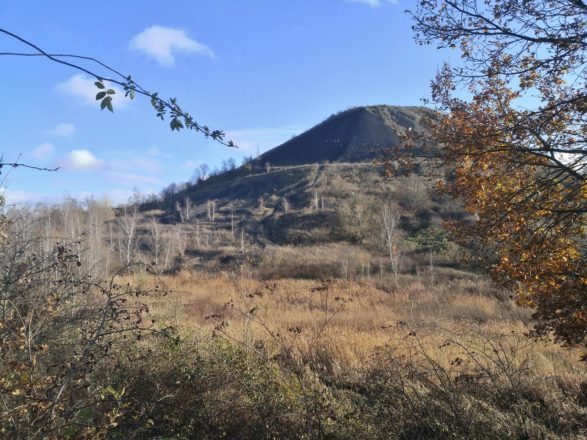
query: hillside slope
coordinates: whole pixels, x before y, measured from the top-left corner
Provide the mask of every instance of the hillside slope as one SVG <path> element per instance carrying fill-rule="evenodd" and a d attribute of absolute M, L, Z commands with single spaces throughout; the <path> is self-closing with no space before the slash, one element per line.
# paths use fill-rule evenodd
<path fill-rule="evenodd" d="M 401 142 L 401 134 L 404 130 L 425 131 L 425 119 L 434 115 L 433 111 L 420 107 L 405 107 L 387 106 L 357 107 L 334 115 L 309 130 L 260 156 L 259 161 L 279 166 L 329 162 L 355 162 L 375 159 L 381 157 L 384 150 L 398 146 Z"/>
<path fill-rule="evenodd" d="M 188 242 L 189 255 L 194 256 L 193 264 L 206 264 L 212 259 L 227 261 L 241 260 L 247 244 L 258 251 L 259 258 L 266 258 L 262 249 L 273 246 L 351 246 L 376 258 L 381 258 L 381 216 L 384 205 L 396 213 L 406 249 L 426 235 L 441 236 L 442 223 L 448 219 L 470 219 L 458 202 L 433 191 L 434 180 L 427 175 L 429 170 L 437 171 L 436 159 L 430 158 L 408 174 L 402 174 L 392 178 L 385 177 L 384 166 L 376 161 L 391 149 L 402 146 L 404 132 L 413 132 L 415 138 L 427 140 L 426 118 L 434 118 L 434 112 L 423 108 L 378 106 L 350 109 L 331 117 L 304 133 L 240 167 L 208 178 L 158 203 L 142 206 L 143 211 L 152 211 L 148 218 L 155 216 L 175 235 L 181 229 Z M 445 263 L 455 264 L 455 259 L 451 257 Z M 418 146 L 409 149 L 418 154 Z M 146 222 L 143 227 L 147 231 L 150 227 Z"/>
<path fill-rule="evenodd" d="M 206 180 L 188 188 L 176 196 L 167 206 L 173 208 L 176 200 L 182 201 L 187 197 L 197 204 L 205 203 L 209 200 L 240 200 L 256 203 L 260 197 L 275 195 L 292 197 L 294 204 L 307 203 L 302 194 L 315 184 L 321 172 L 327 168 L 333 172 L 339 169 L 361 167 L 362 172 L 374 172 L 380 174 L 382 169 L 372 165 L 373 161 L 380 159 L 393 149 L 402 146 L 402 133 L 411 132 L 422 138 L 428 138 L 427 119 L 434 118 L 435 112 L 421 107 L 382 106 L 357 107 L 336 114 L 296 137 L 266 152 L 245 166 L 211 177 Z M 416 147 L 411 149 L 411 153 L 425 154 Z"/>

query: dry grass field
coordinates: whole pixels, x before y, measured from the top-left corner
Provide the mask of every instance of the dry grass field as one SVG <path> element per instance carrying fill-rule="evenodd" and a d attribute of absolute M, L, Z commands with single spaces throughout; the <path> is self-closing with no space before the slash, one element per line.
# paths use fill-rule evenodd
<path fill-rule="evenodd" d="M 270 438 L 449 438 L 551 438 L 583 438 L 587 433 L 587 392 L 585 364 L 578 362 L 579 352 L 526 337 L 531 328 L 530 312 L 513 305 L 506 292 L 500 291 L 484 276 L 448 269 L 436 269 L 434 274 L 402 275 L 399 288 L 390 280 L 376 277 L 359 281 L 284 279 L 263 281 L 226 274 L 214 275 L 184 271 L 172 276 L 130 278 L 124 281 L 144 287 L 162 286 L 169 294 L 148 300 L 152 314 L 161 324 L 174 326 L 189 347 L 176 361 L 182 364 L 192 355 L 214 364 L 214 392 L 208 395 L 216 418 L 227 407 L 247 420 L 246 427 L 234 427 L 231 417 L 215 421 L 225 427 L 228 438 L 255 438 L 255 423 L 268 424 L 260 430 Z M 275 399 L 292 411 L 292 420 L 266 420 L 267 415 L 251 416 L 258 404 L 270 413 L 283 411 Z M 226 359 L 225 343 L 244 357 Z M 252 376 L 237 371 L 241 361 Z M 252 383 L 262 388 L 250 397 Z M 294 430 L 290 437 L 279 430 Z"/>
<path fill-rule="evenodd" d="M 549 378 L 556 376 L 572 381 L 584 380 L 585 367 L 577 362 L 580 353 L 547 342 L 528 339 L 526 335 L 531 329 L 530 311 L 515 306 L 504 292 L 499 291 L 484 277 L 451 270 L 436 275 L 435 283 L 431 286 L 425 274 L 421 279 L 406 275 L 400 288 L 389 290 L 393 283 L 377 279 L 358 282 L 335 280 L 322 282 L 314 280 L 284 279 L 273 281 L 261 281 L 224 275 L 213 275 L 185 272 L 156 279 L 142 278 L 134 281 L 143 284 L 163 282 L 163 287 L 169 290 L 168 296 L 151 300 L 152 313 L 157 319 L 175 326 L 185 335 L 201 337 L 220 331 L 226 337 L 251 350 L 263 344 L 274 356 L 282 347 L 291 346 L 311 365 L 318 365 L 333 374 L 343 374 L 366 365 L 378 350 L 400 344 L 414 333 L 427 348 L 429 354 L 444 363 L 450 363 L 455 352 L 439 345 L 449 339 L 477 339 L 505 337 L 521 342 L 524 354 L 533 365 L 531 369 L 536 377 Z"/>

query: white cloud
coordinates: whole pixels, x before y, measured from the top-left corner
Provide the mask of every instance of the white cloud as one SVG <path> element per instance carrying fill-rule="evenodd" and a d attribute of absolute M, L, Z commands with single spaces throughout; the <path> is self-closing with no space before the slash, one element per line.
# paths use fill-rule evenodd
<path fill-rule="evenodd" d="M 159 172 L 162 166 L 161 159 L 162 156 L 158 149 L 153 149 L 149 148 L 142 150 L 130 149 L 126 149 L 122 148 L 110 148 L 108 152 L 108 162 L 104 169 L 110 171 L 130 172 L 135 173 L 139 172 L 154 173 Z"/>
<path fill-rule="evenodd" d="M 20 206 L 33 205 L 37 203 L 57 203 L 61 201 L 62 197 L 54 195 L 43 194 L 17 189 L 8 188 L 4 187 L 0 187 L 0 195 L 4 196 L 6 201 L 6 206 Z"/>
<path fill-rule="evenodd" d="M 91 151 L 84 149 L 78 150 L 73 150 L 69 152 L 65 159 L 64 166 L 69 169 L 74 170 L 92 170 L 100 168 L 102 166 L 103 162 L 94 155 Z"/>
<path fill-rule="evenodd" d="M 61 164 L 64 169 L 72 171 L 95 171 L 101 176 L 109 182 L 115 181 L 125 183 L 145 184 L 146 183 L 160 185 L 161 181 L 157 176 L 161 168 L 161 163 L 155 158 L 138 155 L 133 155 L 123 154 L 122 157 L 106 160 L 101 159 L 88 149 L 77 149 L 71 151 L 62 159 Z M 117 154 L 111 152 L 110 156 Z"/>
<path fill-rule="evenodd" d="M 6 200 L 6 206 L 31 206 L 38 203 L 54 204 L 63 202 L 65 200 L 71 198 L 82 200 L 88 197 L 94 197 L 105 198 L 111 202 L 114 206 L 127 203 L 134 190 L 122 188 L 114 188 L 106 190 L 100 194 L 86 191 L 82 191 L 75 193 L 66 192 L 59 195 L 53 194 L 50 195 L 22 190 L 3 187 L 0 186 L 0 195 L 4 196 Z M 154 188 L 143 188 L 143 194 L 156 193 Z M 157 185 L 162 184 L 157 181 Z"/>
<path fill-rule="evenodd" d="M 119 182 L 128 183 L 137 183 L 142 184 L 147 183 L 156 184 L 160 184 L 163 182 L 158 178 L 153 176 L 119 171 L 108 171 L 108 177 Z"/>
<path fill-rule="evenodd" d="M 13 205 L 17 205 L 32 201 L 36 199 L 38 195 L 21 190 L 11 190 L 4 187 L 0 187 L 0 195 L 4 197 L 7 206 Z"/>
<path fill-rule="evenodd" d="M 47 142 L 40 144 L 38 147 L 33 150 L 32 155 L 35 158 L 39 160 L 43 160 L 48 158 L 52 156 L 54 154 L 55 148 L 53 144 Z"/>
<path fill-rule="evenodd" d="M 175 55 L 179 52 L 196 54 L 214 57 L 213 51 L 205 45 L 191 38 L 182 30 L 170 28 L 155 25 L 147 28 L 138 34 L 132 37 L 129 46 L 131 49 L 139 51 L 154 59 L 163 66 L 172 67 L 175 63 Z"/>
<path fill-rule="evenodd" d="M 63 137 L 69 137 L 73 135 L 75 133 L 76 129 L 75 125 L 72 123 L 64 122 L 66 123 L 60 123 L 50 130 L 49 133 L 54 136 Z"/>
<path fill-rule="evenodd" d="M 73 97 L 78 99 L 85 104 L 99 106 L 99 101 L 95 100 L 96 94 L 100 91 L 95 84 L 95 79 L 89 77 L 83 74 L 75 74 L 67 80 L 57 84 L 56 87 L 57 91 L 67 96 Z M 113 99 L 112 101 L 114 109 L 121 108 L 128 104 L 130 100 L 124 97 L 124 92 L 120 88 L 106 82 L 106 87 L 113 89 L 116 93 L 112 95 Z"/>
<path fill-rule="evenodd" d="M 249 129 L 228 131 L 225 138 L 231 140 L 239 147 L 240 152 L 256 153 L 258 148 L 260 153 L 279 145 L 304 131 L 305 127 L 294 125 L 289 125 L 285 126 L 268 128 Z"/>
<path fill-rule="evenodd" d="M 376 8 L 381 7 L 383 3 L 398 4 L 399 0 L 346 0 L 346 3 L 360 3 L 365 4 L 372 8 Z"/>
<path fill-rule="evenodd" d="M 107 167 L 104 169 L 115 172 L 134 172 L 157 173 L 161 168 L 161 164 L 159 160 L 153 157 L 133 156 L 127 157 L 129 156 L 110 160 Z"/>

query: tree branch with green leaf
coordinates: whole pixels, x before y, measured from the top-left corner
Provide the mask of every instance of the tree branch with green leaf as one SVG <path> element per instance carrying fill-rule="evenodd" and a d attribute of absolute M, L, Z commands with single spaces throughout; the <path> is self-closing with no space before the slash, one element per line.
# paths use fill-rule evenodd
<path fill-rule="evenodd" d="M 117 92 L 112 88 L 108 87 L 109 83 L 122 87 L 124 91 L 124 96 L 132 100 L 139 94 L 148 98 L 159 119 L 169 121 L 169 125 L 172 131 L 179 131 L 183 129 L 194 131 L 227 147 L 237 147 L 232 141 L 226 139 L 226 135 L 222 130 L 212 129 L 206 125 L 199 122 L 190 114 L 179 105 L 176 98 L 165 99 L 160 97 L 158 93 L 147 90 L 139 84 L 129 75 L 125 75 L 117 70 L 94 58 L 85 56 L 68 54 L 56 54 L 48 53 L 39 46 L 6 29 L 0 28 L 0 33 L 23 44 L 35 52 L 30 53 L 20 52 L 0 52 L 0 56 L 42 57 L 54 62 L 82 72 L 94 78 L 97 89 L 96 100 L 99 101 L 101 110 L 105 109 L 114 112 L 113 97 Z M 108 77 L 74 62 L 74 60 L 91 62 L 108 71 Z"/>

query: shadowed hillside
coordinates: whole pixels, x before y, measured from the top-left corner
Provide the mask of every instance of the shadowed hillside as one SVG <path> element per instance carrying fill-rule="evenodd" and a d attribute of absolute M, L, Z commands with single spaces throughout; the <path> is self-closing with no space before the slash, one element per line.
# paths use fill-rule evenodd
<path fill-rule="evenodd" d="M 333 116 L 300 135 L 265 153 L 259 158 L 261 162 L 276 165 L 294 165 L 321 162 L 355 162 L 374 159 L 382 156 L 384 150 L 398 146 L 401 142 L 400 135 L 405 130 L 412 130 L 419 131 L 423 130 L 423 119 L 433 116 L 433 111 L 420 107 L 372 106 L 370 107 L 356 107 Z"/>

